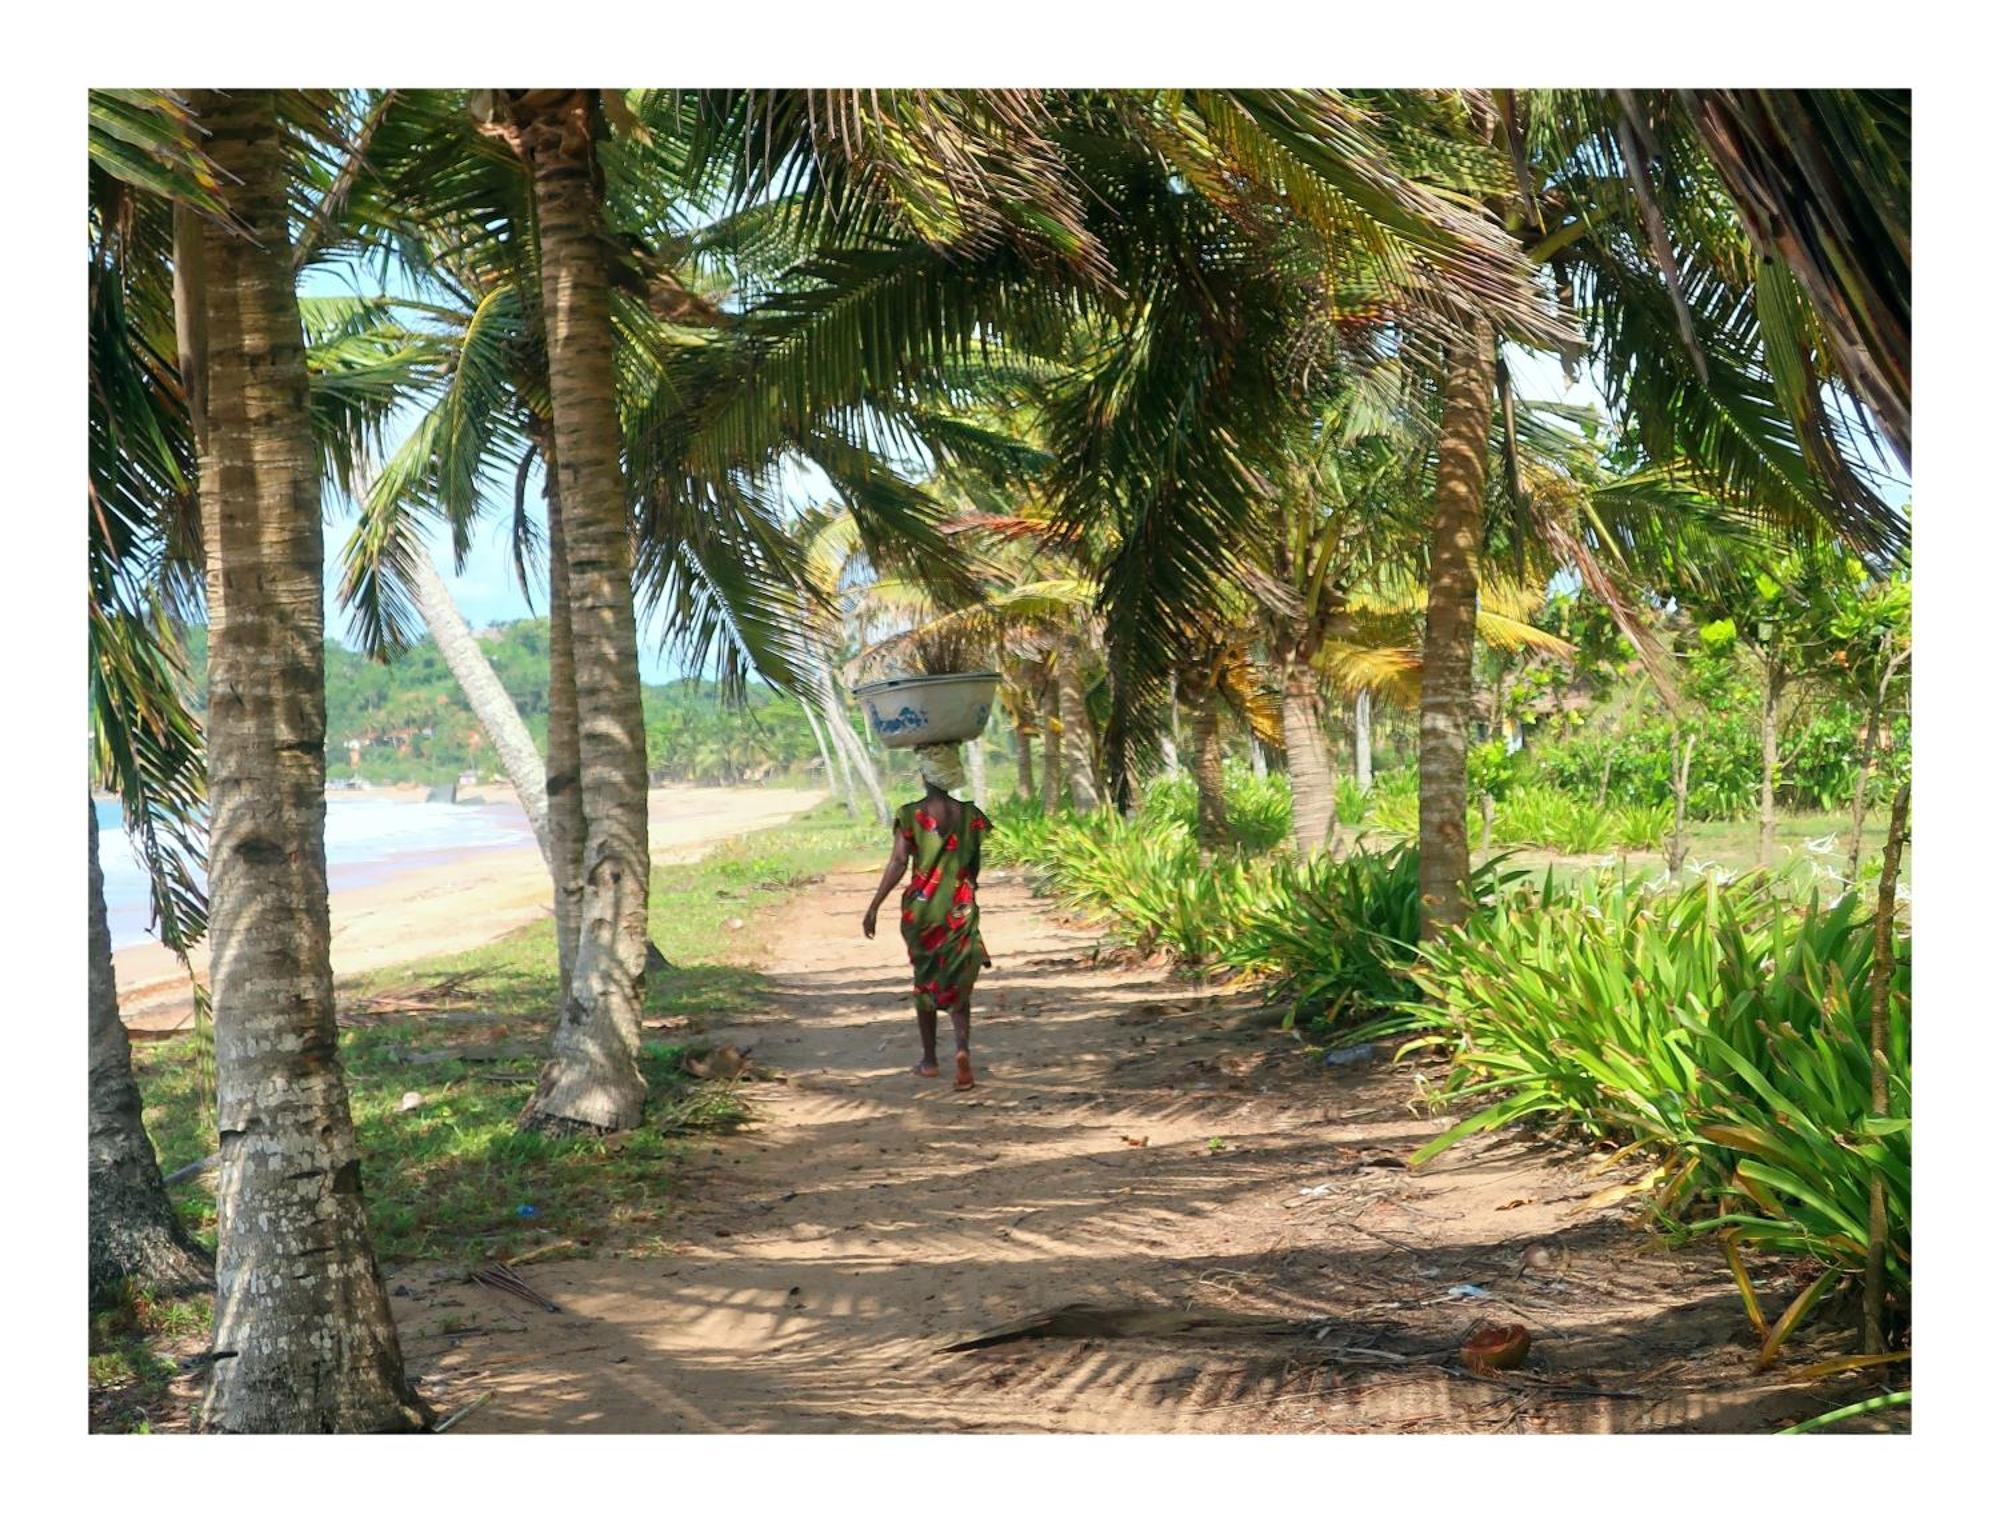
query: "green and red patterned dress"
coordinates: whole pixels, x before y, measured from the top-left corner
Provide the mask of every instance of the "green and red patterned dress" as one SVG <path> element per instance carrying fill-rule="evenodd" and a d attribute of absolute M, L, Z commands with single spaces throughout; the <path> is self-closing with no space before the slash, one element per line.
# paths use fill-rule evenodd
<path fill-rule="evenodd" d="M 961 828 L 949 831 L 921 800 L 899 808 L 893 828 L 909 844 L 912 877 L 901 898 L 901 928 L 914 971 L 914 995 L 919 1015 L 952 1010 L 968 999 L 987 955 L 978 928 L 976 889 L 983 837 L 992 825 L 975 804 L 963 803 Z"/>

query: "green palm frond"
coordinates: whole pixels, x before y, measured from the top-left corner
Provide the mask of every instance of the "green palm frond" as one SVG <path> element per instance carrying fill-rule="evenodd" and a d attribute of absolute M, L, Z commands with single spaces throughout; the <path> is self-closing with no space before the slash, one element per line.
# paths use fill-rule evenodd
<path fill-rule="evenodd" d="M 94 175 L 89 276 L 88 539 L 92 784 L 113 787 L 123 808 L 128 841 L 149 877 L 156 929 L 162 941 L 184 958 L 205 930 L 205 846 L 200 825 L 205 783 L 201 734 L 182 656 L 178 620 L 199 606 L 201 582 L 192 431 L 175 358 L 171 285 L 171 210 L 147 185 L 113 190 L 109 175 Z"/>
<path fill-rule="evenodd" d="M 1911 93 L 1906 90 L 1696 90 L 1677 93 L 1758 250 L 1781 260 L 1808 294 L 1832 356 L 1850 389 L 1867 403 L 1907 466 L 1910 458 L 1911 211 Z"/>
<path fill-rule="evenodd" d="M 851 665 L 850 680 L 909 667 L 917 651 L 927 643 L 953 643 L 969 650 L 991 653 L 984 659 L 995 659 L 1000 652 L 1019 656 L 1045 653 L 1056 635 L 1087 618 L 1096 598 L 1096 585 L 1081 577 L 1046 578 L 989 591 L 979 603 L 939 612 L 921 587 L 892 580 L 877 581 L 867 591 L 865 607 L 872 612 L 913 619 L 912 626 L 870 646 Z"/>
<path fill-rule="evenodd" d="M 112 180 L 167 202 L 180 201 L 213 218 L 229 217 L 222 173 L 200 146 L 201 131 L 185 101 L 173 90 L 91 89 L 89 96 L 89 157 L 92 168 Z"/>

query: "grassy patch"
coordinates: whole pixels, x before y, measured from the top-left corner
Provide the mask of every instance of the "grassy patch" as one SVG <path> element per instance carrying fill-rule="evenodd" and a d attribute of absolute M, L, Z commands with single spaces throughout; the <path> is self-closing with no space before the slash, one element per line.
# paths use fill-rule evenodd
<path fill-rule="evenodd" d="M 206 1346 L 212 1321 L 212 1299 L 206 1295 L 157 1302 L 126 1286 L 115 1304 L 91 1316 L 88 1349 L 89 1425 L 92 1432 L 151 1432 L 182 1405 L 170 1388 L 181 1372 L 178 1361 Z"/>
<path fill-rule="evenodd" d="M 480 1259 L 543 1246 L 567 1255 L 609 1246 L 640 1253 L 672 1240 L 671 1219 L 684 1192 L 683 1162 L 708 1136 L 748 1120 L 754 1090 L 737 1083 L 696 1081 L 682 1071 L 682 1058 L 700 1047 L 702 1026 L 762 1007 L 767 985 L 755 966 L 785 901 L 829 871 L 877 848 L 879 829 L 824 807 L 795 822 L 728 842 L 700 862 L 656 868 L 651 899 L 652 937 L 673 968 L 649 977 L 644 1071 L 651 1089 L 646 1125 L 626 1135 L 559 1139 L 519 1132 L 513 1123 L 538 1074 L 556 997 L 554 936 L 550 923 L 527 927 L 483 948 L 367 975 L 341 984 L 342 1046 L 377 1251 L 385 1261 Z M 135 1053 L 150 1132 L 169 1169 L 213 1151 L 213 1121 L 201 1105 L 194 1038 L 141 1046 Z M 214 1241 L 212 1181 L 194 1181 L 176 1191 L 177 1205 L 199 1236 Z M 383 1010 L 395 995 L 448 984 L 450 992 L 422 1011 Z"/>

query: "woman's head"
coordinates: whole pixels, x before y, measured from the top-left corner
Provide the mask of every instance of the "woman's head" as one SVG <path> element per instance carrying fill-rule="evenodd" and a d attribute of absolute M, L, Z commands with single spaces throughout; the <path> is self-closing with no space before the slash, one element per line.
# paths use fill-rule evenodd
<path fill-rule="evenodd" d="M 953 793 L 966 787 L 966 778 L 959 745 L 954 742 L 919 746 L 914 749 L 921 775 L 926 786 L 939 792 Z"/>

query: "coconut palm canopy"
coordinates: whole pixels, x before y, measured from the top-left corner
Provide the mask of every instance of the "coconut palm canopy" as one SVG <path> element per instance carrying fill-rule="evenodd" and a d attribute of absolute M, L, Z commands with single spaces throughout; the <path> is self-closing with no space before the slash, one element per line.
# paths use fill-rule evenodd
<path fill-rule="evenodd" d="M 1900 554 L 1907 535 L 1860 463 L 1853 412 L 1828 400 L 1844 387 L 1901 448 L 1907 427 L 1907 99 L 1890 95 L 1747 92 L 875 91 L 606 92 L 599 121 L 639 590 L 686 661 L 798 685 L 797 628 L 812 600 L 778 464 L 808 460 L 835 485 L 874 567 L 926 586 L 937 608 L 966 603 L 980 580 L 938 533 L 954 508 L 923 485 L 942 469 L 1000 484 L 1031 478 L 1105 625 L 1111 751 L 1158 730 L 1171 666 L 1222 639 L 1242 593 L 1280 610 L 1288 597 L 1264 554 L 1271 503 L 1330 392 L 1361 392 L 1419 438 L 1433 416 L 1435 344 L 1467 310 L 1484 310 L 1509 340 L 1596 365 L 1613 417 L 1662 494 L 1793 526 L 1817 517 L 1869 554 Z M 368 646 L 391 651 L 412 629 L 398 573 L 426 516 L 448 523 L 461 556 L 476 512 L 512 500 L 520 574 L 531 578 L 539 547 L 522 490 L 548 429 L 533 229 L 521 163 L 479 123 L 477 91 L 287 92 L 299 266 L 365 257 L 417 294 L 304 302 L 328 476 L 352 487 L 399 407 L 418 421 L 373 474 L 347 559 L 346 593 Z M 172 643 L 134 633 L 198 609 L 200 594 L 173 310 L 171 202 L 193 216 L 227 215 L 184 103 L 162 91 L 93 94 L 94 489 L 100 674 L 128 693 L 172 691 Z M 104 687 L 97 705 L 100 745 L 138 819 L 168 822 L 194 805 L 186 709 Z M 153 852 L 167 924 L 199 918 L 195 859 L 160 836 Z M 1568 519 L 1542 527 L 1561 555 L 1631 541 Z M 1523 421 L 1502 407 L 1495 442 L 1511 460 Z M 1599 513 L 1635 502 L 1635 486 L 1584 494 Z"/>

